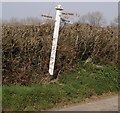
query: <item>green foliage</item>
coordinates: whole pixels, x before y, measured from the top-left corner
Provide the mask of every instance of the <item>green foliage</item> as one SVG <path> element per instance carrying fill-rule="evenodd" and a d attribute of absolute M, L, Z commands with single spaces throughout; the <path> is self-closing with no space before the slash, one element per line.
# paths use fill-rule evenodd
<path fill-rule="evenodd" d="M 48 109 L 57 106 L 55 105 L 64 104 L 78 102 L 82 101 L 86 98 L 88 98 L 92 96 L 93 95 L 101 95 L 102 93 L 111 92 L 117 92 L 118 90 L 118 71 L 117 67 L 112 66 L 108 65 L 104 65 L 100 66 L 92 63 L 79 62 L 81 63 L 78 63 L 74 70 L 68 73 L 66 73 L 59 77 L 59 81 L 58 79 L 57 83 L 52 83 L 44 85 L 35 85 L 27 86 L 11 85 L 9 86 L 3 85 L 3 110 L 11 110 L 16 111 L 20 110 L 25 111 L 36 111 Z"/>

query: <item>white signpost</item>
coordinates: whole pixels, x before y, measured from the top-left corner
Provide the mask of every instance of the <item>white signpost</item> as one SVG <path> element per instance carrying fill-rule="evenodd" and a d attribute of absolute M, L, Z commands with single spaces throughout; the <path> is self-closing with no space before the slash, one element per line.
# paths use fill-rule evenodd
<path fill-rule="evenodd" d="M 52 75 L 53 75 L 54 71 L 55 60 L 56 54 L 57 45 L 59 32 L 60 23 L 62 11 L 63 9 L 61 5 L 58 5 L 56 8 L 56 13 L 55 24 L 53 36 L 52 48 L 51 53 L 49 67 L 49 74 Z"/>
<path fill-rule="evenodd" d="M 70 13 L 63 13 L 62 11 L 63 9 L 61 5 L 57 5 L 59 6 L 55 7 L 56 11 L 55 24 L 53 36 L 53 40 L 52 45 L 51 53 L 49 65 L 49 73 L 51 76 L 52 78 L 54 74 L 54 69 L 55 61 L 56 53 L 58 38 L 60 25 L 61 21 L 65 23 L 72 23 L 70 21 L 65 19 L 61 17 L 62 15 L 69 16 L 80 16 L 78 14 Z M 40 15 L 46 18 L 53 19 L 55 19 L 51 16 L 47 15 Z"/>

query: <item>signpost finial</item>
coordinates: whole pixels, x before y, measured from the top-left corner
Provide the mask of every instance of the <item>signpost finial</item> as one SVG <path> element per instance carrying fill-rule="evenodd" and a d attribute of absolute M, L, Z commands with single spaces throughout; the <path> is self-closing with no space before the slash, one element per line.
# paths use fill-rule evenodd
<path fill-rule="evenodd" d="M 55 7 L 56 10 L 63 10 L 62 6 L 61 5 L 57 5 L 59 6 Z"/>

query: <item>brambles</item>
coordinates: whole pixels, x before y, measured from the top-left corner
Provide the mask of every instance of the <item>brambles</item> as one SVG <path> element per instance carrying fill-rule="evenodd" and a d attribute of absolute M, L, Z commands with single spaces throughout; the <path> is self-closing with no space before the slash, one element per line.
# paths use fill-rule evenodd
<path fill-rule="evenodd" d="M 2 35 L 3 41 L 2 45 L 3 51 L 2 63 L 3 69 L 3 83 L 6 84 L 19 84 L 26 85 L 34 83 L 39 83 L 48 76 L 48 68 L 52 42 L 53 29 L 53 25 L 49 24 L 45 24 L 41 25 L 29 25 L 7 26 L 2 26 Z M 61 28 L 58 43 L 56 60 L 55 69 L 55 74 L 57 75 L 60 73 L 70 70 L 72 70 L 74 66 L 74 64 L 80 60 L 84 60 L 91 59 L 92 62 L 101 63 L 109 63 L 116 64 L 117 62 L 117 57 L 118 51 L 117 49 L 118 45 L 117 41 L 118 43 L 117 29 L 108 27 L 104 28 L 99 27 L 91 26 L 87 24 L 76 24 L 72 25 L 66 25 L 62 30 Z"/>

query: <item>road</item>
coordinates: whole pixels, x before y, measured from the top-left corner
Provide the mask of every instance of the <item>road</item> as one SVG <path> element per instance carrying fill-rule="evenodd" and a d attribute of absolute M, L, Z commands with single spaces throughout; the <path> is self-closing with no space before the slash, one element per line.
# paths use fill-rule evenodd
<path fill-rule="evenodd" d="M 54 111 L 118 111 L 118 95 L 115 95 L 110 97 L 99 99 L 101 100 L 93 100 L 93 101 L 82 104 L 69 107 L 63 108 L 58 110 L 58 109 Z"/>

